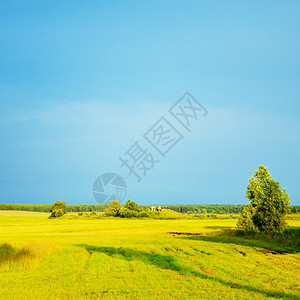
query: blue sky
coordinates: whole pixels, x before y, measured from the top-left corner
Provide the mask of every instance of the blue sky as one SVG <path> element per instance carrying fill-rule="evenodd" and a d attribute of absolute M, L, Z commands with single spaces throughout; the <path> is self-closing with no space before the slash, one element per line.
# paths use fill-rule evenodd
<path fill-rule="evenodd" d="M 291 204 L 300 205 L 299 177 L 300 121 L 300 1 L 60 1 L 1 1 L 0 12 L 0 202 L 13 203 L 51 203 L 59 199 L 70 203 L 95 204 L 91 190 L 96 177 L 106 172 L 115 172 L 124 177 L 128 186 L 127 197 L 141 204 L 159 203 L 163 204 L 248 203 L 244 196 L 249 178 L 260 164 L 267 166 L 271 174 L 291 196 Z M 185 137 L 138 184 L 125 168 L 121 168 L 119 159 L 136 140 L 142 140 L 143 135 L 188 90 L 208 111 L 208 115 L 194 124 L 190 133 L 182 131 Z"/>

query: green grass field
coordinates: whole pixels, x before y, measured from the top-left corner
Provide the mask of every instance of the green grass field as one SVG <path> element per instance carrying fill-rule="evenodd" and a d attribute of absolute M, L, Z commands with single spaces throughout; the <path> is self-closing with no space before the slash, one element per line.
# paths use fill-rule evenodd
<path fill-rule="evenodd" d="M 206 220 L 187 218 L 170 220 L 102 218 L 98 219 L 48 219 L 49 214 L 45 213 L 10 211 L 0 211 L 0 299 L 158 299 L 260 299 L 275 298 L 300 299 L 300 255 L 296 249 L 261 241 L 223 235 L 221 230 L 235 227 L 237 219 L 224 219 Z M 300 219 L 293 218 L 288 220 L 291 227 L 300 227 Z M 196 235 L 175 234 L 169 232 L 186 233 L 196 233 Z M 276 252 L 271 249 L 281 250 Z"/>

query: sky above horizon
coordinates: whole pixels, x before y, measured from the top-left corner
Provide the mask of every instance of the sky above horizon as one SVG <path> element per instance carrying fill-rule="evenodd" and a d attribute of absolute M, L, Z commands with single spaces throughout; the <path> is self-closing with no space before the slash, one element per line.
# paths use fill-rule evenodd
<path fill-rule="evenodd" d="M 4 1 L 0 5 L 0 203 L 52 203 L 58 199 L 70 204 L 97 204 L 91 191 L 97 177 L 108 172 L 120 174 L 126 182 L 128 190 L 126 198 L 141 204 L 246 204 L 245 194 L 249 178 L 260 165 L 265 165 L 273 177 L 290 195 L 291 204 L 300 205 L 299 177 L 300 121 L 300 2 L 296 1 L 110 1 Z M 183 137 L 163 158 L 143 136 L 161 117 L 165 117 Z M 137 140 L 159 161 L 139 183 L 120 160 Z M 207 116 L 192 121 L 190 132 L 167 111 L 186 91 L 190 92 L 208 112 Z"/>

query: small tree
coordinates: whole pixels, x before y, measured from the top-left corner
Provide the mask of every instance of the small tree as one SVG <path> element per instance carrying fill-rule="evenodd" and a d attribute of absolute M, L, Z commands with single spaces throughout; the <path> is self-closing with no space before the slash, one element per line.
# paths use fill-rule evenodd
<path fill-rule="evenodd" d="M 59 209 L 55 211 L 55 217 L 60 217 L 64 215 L 63 210 L 61 209 Z"/>
<path fill-rule="evenodd" d="M 106 215 L 111 216 L 119 216 L 121 208 L 121 207 L 120 203 L 116 200 L 111 200 L 108 205 L 108 209 L 105 211 Z"/>
<path fill-rule="evenodd" d="M 245 230 L 249 231 L 258 229 L 261 232 L 269 234 L 278 234 L 284 231 L 287 226 L 285 219 L 286 214 L 289 212 L 289 196 L 284 189 L 282 190 L 279 183 L 273 180 L 267 168 L 263 166 L 259 166 L 259 168 L 250 179 L 246 194 L 246 198 L 250 199 L 250 203 L 246 206 L 239 219 L 238 224 L 239 227 L 244 227 Z"/>
<path fill-rule="evenodd" d="M 50 214 L 49 218 L 55 218 L 63 216 L 66 212 L 66 206 L 65 202 L 61 201 L 56 201 L 51 207 L 51 216 Z"/>
<path fill-rule="evenodd" d="M 133 211 L 139 211 L 139 205 L 136 203 L 130 200 L 127 200 L 126 205 L 125 203 L 125 208 L 126 208 Z"/>
<path fill-rule="evenodd" d="M 60 209 L 61 209 L 64 215 L 66 212 L 66 206 L 65 202 L 59 200 L 57 201 L 53 204 L 51 208 L 51 212 L 54 212 Z"/>
<path fill-rule="evenodd" d="M 121 207 L 120 211 L 119 212 L 119 216 L 123 218 L 132 218 L 137 216 L 138 212 L 133 210 L 131 210 L 125 207 Z"/>

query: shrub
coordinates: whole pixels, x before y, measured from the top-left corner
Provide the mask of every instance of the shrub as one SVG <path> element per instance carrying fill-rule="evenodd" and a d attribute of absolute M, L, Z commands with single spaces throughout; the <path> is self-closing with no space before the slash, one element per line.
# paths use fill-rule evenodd
<path fill-rule="evenodd" d="M 11 257 L 11 256 L 15 254 L 15 249 L 9 244 L 5 243 L 1 245 L 0 246 L 0 263 L 5 260 L 6 260 Z"/>
<path fill-rule="evenodd" d="M 146 218 L 150 217 L 150 213 L 148 211 L 144 210 L 139 212 L 138 212 L 136 216 L 136 217 L 141 218 Z"/>
<path fill-rule="evenodd" d="M 82 216 L 83 214 L 83 212 L 79 212 L 78 215 L 78 216 Z"/>
<path fill-rule="evenodd" d="M 64 214 L 63 210 L 61 209 L 59 209 L 55 211 L 55 216 L 56 218 L 59 217 L 63 216 Z"/>
<path fill-rule="evenodd" d="M 57 201 L 53 204 L 51 208 L 51 212 L 61 209 L 64 215 L 66 212 L 66 206 L 65 202 L 59 200 Z"/>
<path fill-rule="evenodd" d="M 137 216 L 137 212 L 129 209 L 125 207 L 122 207 L 119 212 L 119 216 L 125 218 L 130 218 L 135 217 Z"/>
<path fill-rule="evenodd" d="M 127 210 L 135 211 L 139 211 L 139 205 L 136 203 L 130 200 L 127 200 L 126 205 L 125 203 L 125 208 L 129 209 Z"/>
<path fill-rule="evenodd" d="M 216 214 L 208 214 L 207 217 L 213 219 L 217 219 L 218 218 Z"/>
<path fill-rule="evenodd" d="M 52 211 L 49 217 L 50 218 L 55 218 L 55 215 L 56 211 Z"/>
<path fill-rule="evenodd" d="M 94 211 L 92 211 L 90 215 L 92 216 L 96 216 L 98 214 Z"/>
<path fill-rule="evenodd" d="M 108 205 L 108 209 L 105 210 L 105 214 L 108 216 L 119 216 L 121 208 L 121 207 L 120 203 L 116 200 L 111 200 L 113 201 L 110 201 Z"/>
<path fill-rule="evenodd" d="M 61 201 L 57 201 L 52 205 L 51 210 L 51 216 L 50 214 L 49 218 L 54 218 L 63 216 L 66 212 L 66 206 L 65 202 Z"/>

